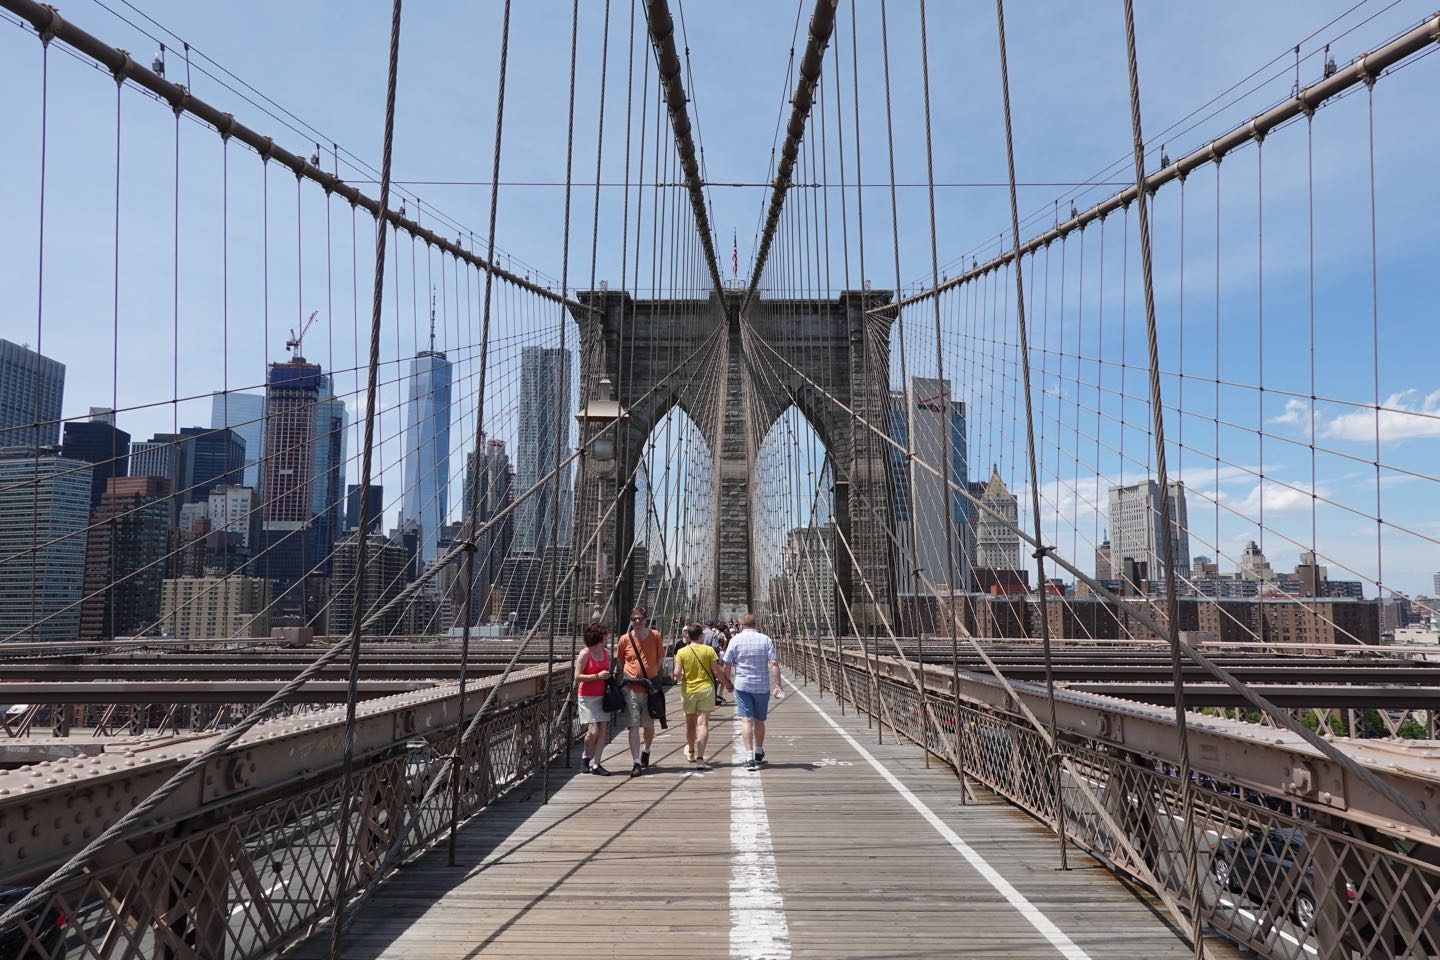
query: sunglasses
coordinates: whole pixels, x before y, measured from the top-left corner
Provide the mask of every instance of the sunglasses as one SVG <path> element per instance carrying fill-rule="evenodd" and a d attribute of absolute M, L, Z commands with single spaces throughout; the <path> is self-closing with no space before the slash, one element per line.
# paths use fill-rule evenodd
<path fill-rule="evenodd" d="M 647 618 L 643 616 L 634 616 L 631 618 L 631 622 L 644 622 Z"/>

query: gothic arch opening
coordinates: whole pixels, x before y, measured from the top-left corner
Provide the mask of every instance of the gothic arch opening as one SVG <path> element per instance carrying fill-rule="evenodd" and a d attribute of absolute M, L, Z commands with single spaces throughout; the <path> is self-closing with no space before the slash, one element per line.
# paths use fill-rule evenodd
<path fill-rule="evenodd" d="M 837 552 L 845 549 L 838 536 L 835 515 L 835 470 L 829 446 L 804 412 L 792 402 L 776 417 L 756 449 L 752 479 L 751 535 L 753 582 L 757 611 L 773 629 L 809 636 L 834 635 L 844 614 L 838 598 L 836 573 Z"/>
<path fill-rule="evenodd" d="M 711 616 L 716 604 L 716 520 L 718 508 L 716 463 L 705 429 L 686 411 L 702 405 L 674 403 L 656 422 L 637 450 L 632 555 L 628 568 L 634 597 L 650 609 L 652 622 L 672 638 L 686 621 Z"/>

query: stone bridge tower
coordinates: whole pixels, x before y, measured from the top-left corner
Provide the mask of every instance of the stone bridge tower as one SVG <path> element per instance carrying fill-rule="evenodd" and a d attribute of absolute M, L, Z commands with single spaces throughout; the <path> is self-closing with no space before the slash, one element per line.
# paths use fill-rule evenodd
<path fill-rule="evenodd" d="M 595 583 L 603 583 L 600 607 L 635 541 L 635 483 L 624 484 L 654 428 L 677 405 L 698 425 L 715 460 L 716 532 L 714 609 L 696 610 L 696 616 L 732 616 L 754 606 L 758 585 L 752 582 L 753 557 L 750 533 L 755 455 L 768 430 L 794 405 L 822 440 L 834 466 L 834 520 L 849 549 L 837 537 L 832 547 L 840 590 L 854 618 L 853 628 L 870 633 L 893 614 L 894 580 L 887 529 L 893 507 L 888 479 L 889 450 L 866 424 L 887 429 L 890 318 L 865 313 L 890 302 L 889 292 L 845 291 L 834 299 L 756 300 L 742 318 L 740 292 L 694 300 L 635 300 L 622 290 L 581 292 L 578 300 L 595 310 L 575 316 L 581 332 L 581 397 L 594 396 L 597 382 L 608 376 L 628 417 L 619 433 L 613 470 L 587 469 L 576 490 L 576 510 L 573 545 L 578 563 L 574 591 L 574 623 L 588 623 L 596 603 Z M 616 623 L 634 602 L 635 570 L 625 570 L 606 619 Z M 598 577 L 595 550 L 582 551 L 615 497 L 619 499 L 602 532 Z M 694 381 L 723 376 L 724 382 L 699 391 Z M 838 630 L 851 631 L 840 602 Z"/>

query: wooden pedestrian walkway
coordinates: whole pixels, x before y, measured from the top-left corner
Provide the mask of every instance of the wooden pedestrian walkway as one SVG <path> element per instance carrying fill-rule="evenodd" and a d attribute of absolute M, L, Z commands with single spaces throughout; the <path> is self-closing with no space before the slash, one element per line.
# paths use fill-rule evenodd
<path fill-rule="evenodd" d="M 605 752 L 615 776 L 603 779 L 560 770 L 548 806 L 533 799 L 504 801 L 475 819 L 459 837 L 458 868 L 447 867 L 443 847 L 403 870 L 380 888 L 346 938 L 346 959 L 453 960 L 476 957 L 765 958 L 1071 958 L 1075 960 L 1189 958 L 1192 952 L 1155 899 L 1124 884 L 1087 856 L 1072 851 L 1069 871 L 1059 871 L 1055 836 L 1026 815 L 984 792 L 962 806 L 956 778 L 906 742 L 877 744 L 875 732 L 810 686 L 771 706 L 768 765 L 757 774 L 743 770 L 733 706 L 720 707 L 712 733 L 713 767 L 700 773 L 684 761 L 682 724 L 657 737 L 654 769 L 631 780 L 623 734 Z M 323 933 L 290 954 L 301 959 L 326 957 L 328 936 Z M 1222 945 L 1214 945 L 1217 959 L 1241 956 Z"/>

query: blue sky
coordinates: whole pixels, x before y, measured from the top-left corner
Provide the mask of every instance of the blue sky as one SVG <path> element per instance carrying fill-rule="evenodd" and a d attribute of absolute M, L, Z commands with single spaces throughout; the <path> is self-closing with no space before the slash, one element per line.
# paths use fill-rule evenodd
<path fill-rule="evenodd" d="M 122 108 L 118 338 L 114 335 L 115 84 L 58 50 L 50 53 L 44 310 L 36 327 L 40 43 L 8 22 L 0 23 L 0 120 L 13 146 L 0 154 L 7 231 L 0 231 L 0 336 L 43 346 L 69 367 L 65 415 L 117 401 L 133 435 L 208 421 L 209 402 L 172 400 L 261 382 L 265 360 L 284 358 L 285 331 L 316 308 L 327 366 L 355 365 L 353 288 L 368 290 L 369 220 L 359 221 L 357 276 L 350 277 L 349 209 L 331 204 L 332 311 L 327 309 L 324 195 L 299 191 L 300 261 L 296 262 L 296 182 L 285 170 L 269 170 L 269 304 L 262 301 L 262 167 L 255 155 L 232 146 L 224 188 L 218 137 L 188 120 L 179 123 L 180 282 L 174 281 L 176 121 L 164 106 L 126 90 Z M 1342 506 L 1316 522 L 1321 551 L 1394 588 L 1422 592 L 1440 563 L 1436 470 L 1440 420 L 1403 411 L 1438 412 L 1433 293 L 1437 59 L 1428 57 L 1374 88 L 1380 350 L 1372 355 L 1368 107 L 1363 91 L 1315 116 L 1316 334 L 1317 424 L 1316 490 Z M 1260 305 L 1256 150 L 1243 151 L 1222 165 L 1221 377 L 1237 384 L 1213 404 L 1216 239 L 1214 174 L 1197 173 L 1187 185 L 1185 284 L 1181 294 L 1177 190 L 1155 200 L 1156 278 L 1163 353 L 1186 371 L 1183 470 L 1226 508 L 1191 525 L 1219 530 L 1217 549 L 1232 556 L 1260 530 L 1252 519 L 1264 503 L 1268 553 L 1284 568 L 1311 536 L 1309 493 L 1298 499 L 1283 484 L 1312 489 L 1308 400 L 1299 408 L 1275 388 L 1310 395 L 1308 205 L 1303 123 L 1274 134 L 1264 147 L 1264 339 L 1254 335 Z M 207 55 L 206 71 L 220 64 L 324 135 L 289 129 L 195 70 L 192 89 L 293 150 L 309 154 L 316 138 L 378 164 L 388 3 L 219 5 L 137 0 L 136 7 Z M 1302 80 L 1318 75 L 1318 48 L 1329 39 L 1340 64 L 1432 12 L 1421 2 L 1175 3 L 1137 4 L 1145 130 L 1155 136 L 1272 60 L 1245 98 L 1206 109 L 1166 137 L 1171 157 L 1197 145 L 1289 93 L 1291 47 L 1302 41 Z M 1024 232 L 1114 191 L 1110 185 L 1079 191 L 1055 184 L 1126 179 L 1129 123 L 1120 3 L 1011 4 L 1008 24 L 1017 167 Z M 499 4 L 434 1 L 406 6 L 394 170 L 398 181 L 482 181 L 479 185 L 408 184 L 411 206 L 482 235 L 489 208 Z M 937 190 L 938 248 L 947 273 L 961 257 L 993 255 L 1008 227 L 992 5 L 930 3 L 929 35 L 936 174 Z M 692 99 L 711 181 L 763 183 L 785 99 L 796 3 L 686 5 L 682 43 L 691 47 Z M 516 3 L 502 180 L 549 183 L 564 180 L 569 4 Z M 1055 402 L 1042 417 L 1062 440 L 1041 480 L 1053 485 L 1042 512 L 1089 568 L 1084 539 L 1097 526 L 1084 489 L 1145 473 L 1076 439 L 1076 397 L 1095 377 L 1071 358 L 1036 383 Z M 838 44 L 848 99 L 850 47 L 858 35 L 863 162 L 865 187 L 867 278 L 876 289 L 895 286 L 877 4 L 860 1 L 858 25 L 842 0 Z M 1096 288 L 1099 233 L 1085 233 L 1087 326 L 1061 346 L 1058 250 L 1052 252 L 1049 332 L 1057 353 L 1115 356 L 1122 309 L 1128 363 L 1138 358 L 1138 263 L 1119 284 L 1119 220 L 1106 224 L 1107 284 L 1103 303 Z M 1023 492 L 1023 460 L 1015 456 L 1014 389 L 985 379 L 989 347 L 963 343 L 964 300 L 947 301 L 948 367 L 973 371 L 960 389 L 972 405 L 972 468 L 996 461 Z M 407 358 L 424 334 L 425 286 L 447 275 L 441 325 L 452 349 L 468 339 L 463 274 L 403 245 L 388 308 L 386 358 Z M 563 191 L 555 186 L 502 186 L 497 241 L 520 270 L 560 277 Z M 897 181 L 925 182 L 916 3 L 889 4 Z M 593 179 L 602 2 L 583 2 L 575 179 Z M 727 275 L 732 231 L 745 275 L 766 190 L 715 186 L 710 193 Z M 120 1 L 74 0 L 64 17 L 149 62 L 157 43 L 114 15 L 161 33 Z M 613 2 L 604 183 L 621 180 L 628 4 Z M 930 274 L 927 192 L 906 185 L 899 192 L 901 285 L 922 283 Z M 598 278 L 619 282 L 619 188 L 601 188 Z M 521 342 L 554 342 L 553 318 L 538 304 L 507 305 L 499 333 Z M 576 189 L 570 286 L 589 287 L 592 190 Z M 1132 455 L 1145 441 L 1143 407 L 1101 402 Z M 1382 415 L 1380 511 L 1389 526 L 1377 558 L 1374 411 L 1375 396 L 1398 413 Z M 1219 487 L 1211 428 L 1216 411 L 1242 425 L 1265 424 L 1265 450 L 1243 429 L 1221 437 Z M 229 299 L 221 304 L 221 196 L 228 196 Z M 398 432 L 399 385 L 382 390 L 382 434 Z M 1067 246 L 1068 307 L 1078 311 L 1079 240 Z M 910 312 L 908 336 L 920 337 L 931 314 Z M 168 76 L 183 76 L 182 56 L 170 50 Z M 398 439 L 380 457 L 396 470 Z M 1133 369 L 1125 389 L 1144 389 Z"/>

